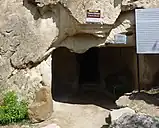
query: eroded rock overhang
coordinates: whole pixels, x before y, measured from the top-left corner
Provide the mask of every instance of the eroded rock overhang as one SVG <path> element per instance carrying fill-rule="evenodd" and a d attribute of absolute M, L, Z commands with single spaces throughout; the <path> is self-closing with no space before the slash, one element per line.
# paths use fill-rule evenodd
<path fill-rule="evenodd" d="M 58 0 L 54 1 L 48 0 L 29 0 L 29 3 L 32 3 L 37 6 L 37 7 L 43 15 L 44 14 L 49 10 L 53 10 L 56 8 L 57 17 L 58 21 L 57 25 L 59 30 L 59 34 L 57 40 L 53 40 L 51 47 L 66 47 L 75 52 L 81 53 L 86 51 L 87 50 L 92 47 L 96 47 L 105 46 L 106 43 L 114 43 L 114 36 L 118 33 L 126 34 L 128 37 L 128 46 L 130 46 L 134 45 L 134 11 L 129 11 L 134 9 L 131 8 L 123 9 L 122 9 L 122 0 L 104 0 L 106 1 L 99 0 L 98 2 L 94 0 L 87 0 L 83 1 L 71 0 L 67 1 L 63 0 Z M 86 21 L 86 10 L 90 10 L 89 9 L 101 10 L 101 14 L 102 20 L 101 24 L 87 24 Z M 82 37 L 85 41 L 81 42 Z M 123 14 L 122 10 L 125 12 Z M 87 43 L 83 43 L 87 41 Z"/>
<path fill-rule="evenodd" d="M 13 67 L 19 69 L 24 69 L 30 67 L 34 67 L 48 57 L 56 47 L 66 47 L 74 52 L 82 53 L 92 47 L 105 47 L 105 44 L 114 43 L 114 36 L 119 33 L 127 35 L 127 46 L 135 46 L 135 20 L 134 8 L 143 8 L 158 7 L 158 1 L 140 0 L 135 1 L 125 0 L 64 0 L 11 0 L 9 1 L 0 1 L 1 9 L 1 18 L 0 27 L 1 25 L 0 33 L 1 39 L 4 45 L 1 47 L 1 51 L 5 50 L 2 54 L 2 58 L 6 57 L 10 58 L 10 62 Z M 101 13 L 103 20 L 102 24 L 86 24 L 86 9 L 97 9 L 101 10 Z"/>

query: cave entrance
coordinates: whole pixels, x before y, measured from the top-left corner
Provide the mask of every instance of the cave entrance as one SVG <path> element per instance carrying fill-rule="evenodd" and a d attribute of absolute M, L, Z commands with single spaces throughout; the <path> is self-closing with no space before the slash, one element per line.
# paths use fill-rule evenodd
<path fill-rule="evenodd" d="M 72 97 L 75 98 L 77 93 L 78 99 L 82 99 L 88 103 L 87 98 L 91 98 L 92 102 L 101 100 L 103 98 L 109 97 L 108 93 L 114 95 L 120 96 L 127 92 L 131 91 L 134 89 L 137 82 L 137 72 L 136 53 L 134 47 L 126 47 L 122 48 L 116 47 L 91 48 L 84 53 L 79 54 L 72 52 L 69 49 L 62 47 L 55 49 L 52 55 L 52 82 L 53 100 L 73 102 L 77 103 L 79 101 L 76 99 L 73 101 L 68 101 L 68 97 Z M 88 95 L 85 98 L 84 95 Z M 96 98 L 100 95 L 101 97 Z"/>
<path fill-rule="evenodd" d="M 78 80 L 80 87 L 84 87 L 88 85 L 98 86 L 99 83 L 100 85 L 100 74 L 98 66 L 99 67 L 98 59 L 99 53 L 99 48 L 93 48 L 89 49 L 89 50 L 82 54 L 76 54 L 77 63 L 79 64 L 79 82 Z"/>

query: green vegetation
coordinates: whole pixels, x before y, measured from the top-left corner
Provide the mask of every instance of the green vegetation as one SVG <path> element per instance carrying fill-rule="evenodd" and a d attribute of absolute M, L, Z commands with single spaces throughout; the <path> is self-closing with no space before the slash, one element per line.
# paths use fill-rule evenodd
<path fill-rule="evenodd" d="M 0 124 L 4 125 L 6 124 L 18 122 L 22 121 L 26 119 L 27 119 L 27 114 L 28 106 L 26 102 L 22 100 L 20 101 L 19 102 L 18 97 L 16 93 L 12 91 L 9 92 L 7 92 L 4 96 L 3 103 L 4 104 L 0 106 Z"/>

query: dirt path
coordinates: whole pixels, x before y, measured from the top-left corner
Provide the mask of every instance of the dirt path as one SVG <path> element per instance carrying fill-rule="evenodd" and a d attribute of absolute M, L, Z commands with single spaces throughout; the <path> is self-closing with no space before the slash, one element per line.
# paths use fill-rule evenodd
<path fill-rule="evenodd" d="M 91 128 L 101 128 L 105 123 L 105 117 L 108 115 L 109 111 L 109 110 L 99 107 L 95 105 L 85 105 L 71 104 L 61 103 L 55 102 L 54 105 L 54 109 L 55 111 L 53 115 L 53 121 L 63 128 L 86 128 L 84 127 Z"/>
<path fill-rule="evenodd" d="M 54 112 L 51 118 L 46 121 L 39 124 L 28 126 L 26 125 L 22 127 L 23 126 L 11 126 L 1 127 L 4 128 L 40 128 L 46 126 L 46 125 L 54 123 L 60 126 L 60 128 L 101 128 L 105 123 L 105 118 L 108 114 L 109 112 L 110 111 L 106 109 L 95 105 L 87 104 L 86 105 L 72 104 L 56 102 L 54 100 Z"/>
<path fill-rule="evenodd" d="M 56 102 L 54 100 L 54 112 L 51 118 L 46 121 L 45 121 L 41 123 L 32 125 L 28 125 L 18 126 L 18 125 L 2 127 L 3 128 L 41 128 L 50 124 L 54 123 L 60 126 L 60 128 L 102 128 L 103 125 L 105 125 L 105 117 L 108 115 L 109 111 L 109 110 L 95 105 L 87 104 L 83 105 L 77 104 L 72 104 Z"/>
<path fill-rule="evenodd" d="M 111 108 L 112 109 L 115 107 L 113 101 L 106 97 L 106 96 L 99 93 L 92 93 L 85 92 L 75 97 L 73 95 L 73 98 L 62 98 L 54 102 L 54 112 L 52 116 L 52 118 L 47 121 L 46 121 L 40 125 L 40 127 L 49 124 L 54 123 L 58 124 L 61 128 L 103 128 L 101 127 L 107 123 L 105 123 L 105 119 L 108 115 Z"/>
<path fill-rule="evenodd" d="M 111 108 L 112 109 L 114 108 L 114 104 L 113 103 L 109 98 L 107 99 L 105 98 L 107 97 L 99 94 L 96 94 L 85 96 L 84 97 L 82 93 L 77 99 L 72 98 L 70 99 L 65 99 L 65 103 L 61 101 L 60 102 L 54 101 L 54 111 L 52 117 L 45 121 L 41 123 L 32 125 L 27 125 L 29 126 L 24 125 L 24 126 L 20 128 L 41 128 L 50 124 L 54 123 L 60 126 L 60 128 L 103 128 L 101 127 L 107 123 L 105 123 L 105 119 L 108 115 Z M 8 128 L 13 128 L 11 127 L 5 127 Z M 12 127 L 16 128 L 15 126 Z"/>
<path fill-rule="evenodd" d="M 109 98 L 107 100 L 106 97 L 102 95 L 96 94 L 85 96 L 84 97 L 82 93 L 82 96 L 79 96 L 79 98 L 71 100 L 69 98 L 68 102 L 66 98 L 66 103 L 57 101 L 59 102 L 54 101 L 54 112 L 52 116 L 51 120 L 48 121 L 47 124 L 53 123 L 53 122 L 57 124 L 62 128 L 103 128 L 101 127 L 107 123 L 105 123 L 105 119 L 108 115 L 111 108 L 112 109 L 115 107 L 113 103 Z"/>

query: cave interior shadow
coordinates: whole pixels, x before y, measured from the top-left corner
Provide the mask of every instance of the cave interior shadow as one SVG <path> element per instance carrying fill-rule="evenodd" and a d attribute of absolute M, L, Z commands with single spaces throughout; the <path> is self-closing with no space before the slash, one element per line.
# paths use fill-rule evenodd
<path fill-rule="evenodd" d="M 54 66 L 55 58 L 55 52 L 53 52 L 52 55 L 52 87 L 51 85 L 52 96 L 53 100 L 59 102 L 73 104 L 88 105 L 88 104 L 92 105 L 93 104 L 106 109 L 110 109 L 109 110 L 117 108 L 116 103 L 115 105 L 114 99 L 112 99 L 105 94 L 106 93 L 100 92 L 101 91 L 94 89 L 96 90 L 85 90 L 80 87 L 78 89 L 75 93 L 70 92 L 72 91 L 71 88 L 67 88 L 67 87 L 71 87 L 73 85 L 68 85 L 62 84 L 63 82 L 59 83 L 61 82 L 56 83 L 56 80 L 54 72 L 55 64 Z"/>
<path fill-rule="evenodd" d="M 92 91 L 90 90 L 81 90 L 79 91 L 75 94 L 74 95 L 70 95 L 66 93 L 64 93 L 64 90 L 62 95 L 58 95 L 57 93 L 52 95 L 53 96 L 53 100 L 57 101 L 58 102 L 73 104 L 88 105 L 93 105 L 91 104 L 98 106 L 109 110 L 116 109 L 117 107 L 114 101 L 114 99 L 112 99 L 104 94 L 104 93 Z M 62 93 L 61 91 L 60 93 Z"/>

